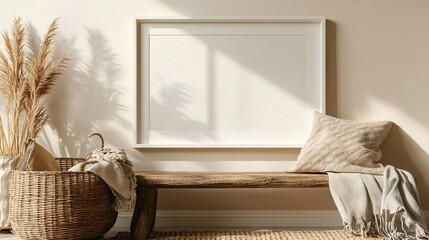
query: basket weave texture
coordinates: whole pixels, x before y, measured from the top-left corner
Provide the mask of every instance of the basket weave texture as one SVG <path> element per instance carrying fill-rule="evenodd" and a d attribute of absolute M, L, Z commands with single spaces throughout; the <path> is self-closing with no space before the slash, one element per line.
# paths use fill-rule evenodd
<path fill-rule="evenodd" d="M 12 226 L 14 233 L 24 239 L 89 239 L 101 236 L 109 230 L 115 223 L 117 216 L 117 212 L 113 207 L 114 197 L 111 191 L 105 182 L 98 176 L 92 173 L 84 172 L 66 172 L 70 167 L 85 160 L 80 158 L 57 158 L 62 171 L 58 172 L 23 171 L 13 171 L 11 180 L 10 201 L 10 217 Z"/>

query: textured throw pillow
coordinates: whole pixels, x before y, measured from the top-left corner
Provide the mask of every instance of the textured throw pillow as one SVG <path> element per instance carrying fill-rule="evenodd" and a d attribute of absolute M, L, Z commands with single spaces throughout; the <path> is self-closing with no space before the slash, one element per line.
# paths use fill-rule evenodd
<path fill-rule="evenodd" d="M 31 140 L 24 154 L 19 157 L 20 158 L 17 166 L 17 170 L 40 171 L 60 171 L 60 167 L 54 157 L 44 148 L 33 140 Z"/>
<path fill-rule="evenodd" d="M 299 154 L 297 162 L 294 167 L 288 168 L 286 172 L 353 172 L 375 174 L 383 174 L 384 167 L 380 162 L 382 153 L 379 148 L 380 145 L 387 135 L 391 127 L 392 123 L 388 121 L 356 122 L 356 121 L 340 119 L 315 112 L 314 117 L 313 128 L 309 138 Z"/>

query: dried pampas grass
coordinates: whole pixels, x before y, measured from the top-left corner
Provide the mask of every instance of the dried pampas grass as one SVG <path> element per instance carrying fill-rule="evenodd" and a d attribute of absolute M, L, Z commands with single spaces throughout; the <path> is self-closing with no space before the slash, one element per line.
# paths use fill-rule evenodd
<path fill-rule="evenodd" d="M 4 98 L 4 118 L 0 118 L 0 155 L 7 156 L 16 156 L 23 153 L 27 139 L 34 139 L 48 119 L 46 106 L 44 101 L 44 97 L 53 87 L 61 75 L 69 58 L 68 54 L 64 55 L 58 62 L 53 62 L 52 56 L 55 33 L 57 26 L 58 19 L 55 19 L 50 25 L 48 31 L 45 35 L 40 47 L 39 56 L 32 56 L 28 50 L 28 46 L 25 42 L 25 31 L 20 18 L 14 20 L 11 33 L 5 31 L 2 35 L 5 47 L 5 52 L 0 52 L 0 92 Z"/>

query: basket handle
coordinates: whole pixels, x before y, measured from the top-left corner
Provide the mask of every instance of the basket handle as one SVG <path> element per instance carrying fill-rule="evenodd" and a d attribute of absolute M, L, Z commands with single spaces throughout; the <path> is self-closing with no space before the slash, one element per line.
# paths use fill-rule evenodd
<path fill-rule="evenodd" d="M 101 139 L 101 148 L 104 148 L 104 139 L 101 134 L 97 132 L 92 132 L 94 133 L 89 134 L 88 137 L 97 136 Z"/>

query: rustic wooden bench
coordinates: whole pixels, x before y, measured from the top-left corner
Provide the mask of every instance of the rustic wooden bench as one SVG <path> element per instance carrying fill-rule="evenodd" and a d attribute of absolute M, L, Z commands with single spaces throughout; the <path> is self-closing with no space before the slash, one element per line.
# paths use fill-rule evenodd
<path fill-rule="evenodd" d="M 132 239 L 146 239 L 152 231 L 155 224 L 157 197 L 158 188 L 307 188 L 328 187 L 328 176 L 325 174 L 300 174 L 280 172 L 250 172 L 228 173 L 187 172 L 136 172 L 137 182 L 137 197 L 136 204 L 131 224 L 131 229 Z"/>

